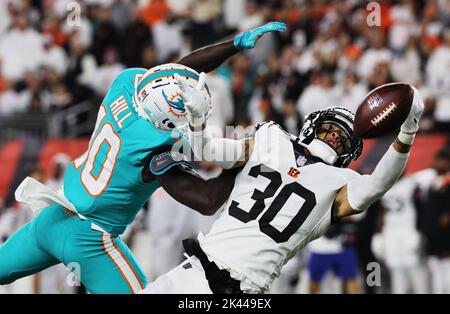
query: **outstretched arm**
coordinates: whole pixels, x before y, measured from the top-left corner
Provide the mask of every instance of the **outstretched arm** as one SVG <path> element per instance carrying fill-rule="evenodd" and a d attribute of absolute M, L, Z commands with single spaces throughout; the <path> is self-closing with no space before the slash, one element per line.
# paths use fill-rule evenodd
<path fill-rule="evenodd" d="M 270 32 L 286 30 L 286 24 L 279 22 L 270 22 L 262 26 L 240 34 L 236 35 L 233 40 L 230 40 L 216 44 L 210 45 L 196 50 L 187 56 L 180 59 L 176 63 L 182 64 L 191 68 L 199 72 L 209 72 L 214 70 L 220 66 L 225 61 L 240 51 L 246 49 L 250 49 L 254 48 L 258 39 L 266 33 Z"/>
<path fill-rule="evenodd" d="M 195 87 L 190 87 L 184 78 L 176 74 L 175 77 L 180 88 L 180 95 L 184 102 L 187 114 L 187 119 L 189 123 L 189 129 L 188 134 L 190 145 L 196 159 L 207 161 L 225 169 L 229 169 L 245 165 L 248 160 L 253 148 L 253 139 L 238 140 L 214 137 L 210 129 L 205 125 L 211 109 L 211 102 L 209 94 L 205 89 L 206 79 L 206 74 L 202 72 Z"/>
<path fill-rule="evenodd" d="M 169 150 L 153 155 L 144 168 L 142 173 L 142 177 L 144 182 L 158 181 L 161 185 L 174 199 L 204 215 L 213 215 L 227 199 L 233 188 L 235 177 L 240 169 L 227 170 L 222 172 L 219 176 L 208 180 L 205 180 L 196 173 L 191 167 L 185 156 L 173 151 Z"/>
<path fill-rule="evenodd" d="M 221 206 L 228 198 L 233 188 L 236 175 L 239 170 L 225 170 L 217 177 L 211 179 L 205 180 L 194 172 L 180 167 L 174 167 L 163 175 L 156 177 L 156 179 L 161 185 L 174 199 L 204 215 L 214 215 Z"/>
<path fill-rule="evenodd" d="M 405 121 L 401 126 L 401 130 L 396 140 L 390 147 L 378 164 L 371 175 L 364 175 L 351 181 L 338 192 L 333 207 L 334 218 L 340 218 L 358 213 L 365 210 L 372 204 L 383 196 L 393 185 L 399 178 L 405 169 L 409 154 L 415 135 L 419 128 L 418 123 L 424 108 L 424 104 L 419 91 L 414 88 L 414 98 L 411 110 Z"/>
<path fill-rule="evenodd" d="M 199 72 L 210 72 L 214 70 L 220 66 L 223 62 L 234 55 L 240 51 L 233 45 L 233 40 L 229 40 L 221 43 L 215 44 L 198 49 L 194 51 L 189 55 L 184 57 L 176 62 L 177 63 L 187 66 Z"/>

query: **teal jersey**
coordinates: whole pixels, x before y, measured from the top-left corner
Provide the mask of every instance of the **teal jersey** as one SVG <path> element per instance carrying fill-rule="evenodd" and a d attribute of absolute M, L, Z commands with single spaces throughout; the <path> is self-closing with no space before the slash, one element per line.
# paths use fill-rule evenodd
<path fill-rule="evenodd" d="M 159 186 L 157 181 L 144 183 L 142 179 L 142 171 L 150 156 L 163 146 L 171 145 L 181 137 L 173 133 L 162 131 L 149 122 L 138 116 L 133 107 L 132 99 L 135 83 L 147 70 L 132 67 L 120 73 L 111 86 L 103 101 L 99 111 L 94 132 L 90 141 L 88 151 L 72 162 L 66 171 L 64 179 L 64 193 L 68 200 L 74 205 L 78 212 L 103 228 L 110 234 L 121 234 L 133 220 L 138 212 L 150 196 Z"/>

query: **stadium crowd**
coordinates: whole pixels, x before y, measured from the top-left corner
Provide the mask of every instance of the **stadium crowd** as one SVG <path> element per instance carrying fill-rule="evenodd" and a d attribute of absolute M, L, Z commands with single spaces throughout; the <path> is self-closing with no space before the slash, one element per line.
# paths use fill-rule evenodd
<path fill-rule="evenodd" d="M 208 77 L 213 105 L 212 123 L 222 128 L 228 125 L 249 125 L 268 120 L 274 120 L 290 133 L 298 134 L 306 114 L 333 105 L 341 105 L 353 111 L 370 90 L 385 83 L 403 81 L 418 87 L 424 95 L 426 108 L 419 132 L 450 134 L 450 0 L 413 1 L 409 0 L 380 1 L 381 15 L 379 26 L 368 23 L 368 1 L 347 0 L 95 0 L 0 0 L 0 119 L 29 114 L 51 115 L 87 102 L 94 112 L 117 74 L 129 67 L 151 67 L 176 60 L 193 50 L 273 20 L 286 21 L 289 30 L 262 38 L 255 49 L 235 56 Z M 325 238 L 313 242 L 307 250 L 289 264 L 272 292 L 337 292 L 450 293 L 450 151 L 448 146 L 434 157 L 433 167 L 403 178 L 392 192 L 356 221 L 347 221 L 329 232 Z M 202 217 L 177 203 L 162 190 L 154 195 L 138 220 L 124 235 L 151 280 L 176 266 L 182 257 L 181 239 L 206 230 L 214 219 Z M 33 278 L 35 285 L 27 283 L 5 289 L 10 292 L 22 291 L 50 293 L 83 291 L 66 286 L 67 269 L 57 266 Z M 26 210 L 7 208 L 0 201 L 0 243 L 31 217 Z M 66 156 L 58 155 L 53 160 L 56 171 L 51 179 L 43 178 L 38 167 L 31 175 L 56 187 L 62 182 L 62 170 L 68 161 Z M 372 260 L 382 264 L 382 286 L 371 286 L 366 282 L 367 266 Z M 332 261 L 342 259 L 351 267 L 335 272 L 335 277 L 325 276 L 335 266 Z M 217 175 L 217 170 L 204 163 L 200 168 L 205 176 Z"/>

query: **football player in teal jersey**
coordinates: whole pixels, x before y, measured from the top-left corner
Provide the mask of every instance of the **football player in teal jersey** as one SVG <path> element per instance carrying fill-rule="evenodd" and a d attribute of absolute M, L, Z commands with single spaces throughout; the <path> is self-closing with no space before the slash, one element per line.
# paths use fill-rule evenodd
<path fill-rule="evenodd" d="M 205 215 L 212 215 L 227 198 L 233 185 L 235 174 L 233 170 L 225 171 L 218 177 L 206 181 L 195 174 L 187 161 L 171 149 L 174 143 L 183 139 L 183 129 L 187 126 L 186 113 L 175 76 L 179 75 L 187 80 L 192 87 L 205 90 L 204 96 L 209 97 L 202 72 L 208 72 L 215 69 L 227 59 L 241 50 L 254 48 L 257 40 L 265 33 L 285 30 L 284 23 L 272 22 L 236 36 L 231 40 L 197 50 L 173 64 L 166 64 L 150 69 L 131 68 L 120 73 L 111 86 L 100 107 L 95 127 L 87 152 L 72 162 L 65 174 L 63 189 L 57 193 L 29 179 L 24 181 L 16 192 L 17 200 L 31 199 L 30 204 L 39 202 L 47 204 L 34 219 L 20 229 L 0 247 L 0 284 L 7 284 L 57 264 L 76 265 L 77 276 L 91 293 L 137 293 L 146 286 L 147 278 L 132 254 L 120 237 L 150 196 L 161 185 L 177 200 Z"/>

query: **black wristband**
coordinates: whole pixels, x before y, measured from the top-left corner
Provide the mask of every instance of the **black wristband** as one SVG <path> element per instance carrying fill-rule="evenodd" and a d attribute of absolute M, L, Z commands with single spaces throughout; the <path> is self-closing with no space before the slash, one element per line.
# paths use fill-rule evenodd
<path fill-rule="evenodd" d="M 206 127 L 206 121 L 204 121 L 200 127 L 196 127 L 196 128 L 189 123 L 189 128 L 192 132 L 196 132 L 203 131 Z"/>

